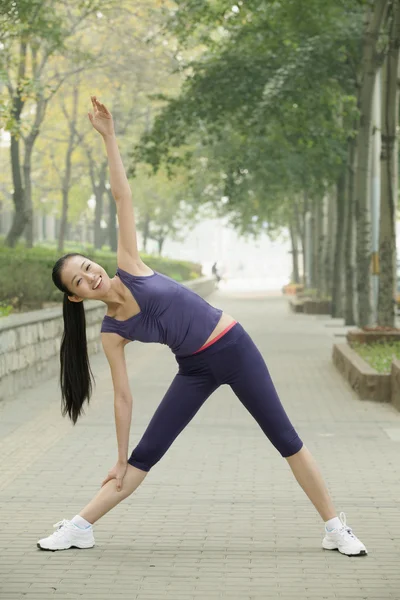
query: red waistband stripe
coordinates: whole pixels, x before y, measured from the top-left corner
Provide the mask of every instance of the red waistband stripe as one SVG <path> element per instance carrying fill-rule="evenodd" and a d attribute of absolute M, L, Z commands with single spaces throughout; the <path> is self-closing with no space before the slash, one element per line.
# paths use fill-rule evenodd
<path fill-rule="evenodd" d="M 196 354 L 199 352 L 204 350 L 209 347 L 215 343 L 225 335 L 229 330 L 233 328 L 233 326 L 237 324 L 236 320 L 229 325 L 219 334 L 213 339 L 209 342 L 201 347 L 199 350 L 192 354 Z"/>

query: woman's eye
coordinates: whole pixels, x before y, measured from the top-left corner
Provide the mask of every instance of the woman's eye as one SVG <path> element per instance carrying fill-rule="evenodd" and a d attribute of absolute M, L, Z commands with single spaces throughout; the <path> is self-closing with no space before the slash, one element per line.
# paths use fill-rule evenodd
<path fill-rule="evenodd" d="M 79 279 L 77 283 L 77 285 L 78 287 L 81 281 L 81 279 Z"/>
<path fill-rule="evenodd" d="M 86 271 L 88 271 L 91 265 L 89 263 L 86 268 Z"/>

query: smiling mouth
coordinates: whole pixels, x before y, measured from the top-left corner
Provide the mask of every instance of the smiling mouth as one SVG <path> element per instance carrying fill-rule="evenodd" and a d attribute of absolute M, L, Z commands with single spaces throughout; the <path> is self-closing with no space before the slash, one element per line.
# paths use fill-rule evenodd
<path fill-rule="evenodd" d="M 101 287 L 102 283 L 102 277 L 101 275 L 93 288 L 93 290 L 95 290 Z"/>

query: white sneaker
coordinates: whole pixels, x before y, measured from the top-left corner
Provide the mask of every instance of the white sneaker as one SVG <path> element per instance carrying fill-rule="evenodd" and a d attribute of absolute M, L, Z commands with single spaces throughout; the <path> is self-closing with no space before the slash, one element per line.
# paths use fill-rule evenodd
<path fill-rule="evenodd" d="M 86 529 L 79 528 L 69 520 L 64 519 L 53 526 L 58 529 L 51 535 L 38 541 L 37 545 L 39 549 L 54 551 L 68 549 L 72 547 L 79 548 L 90 548 L 94 546 L 95 542 L 93 534 L 93 528 L 89 527 Z"/>
<path fill-rule="evenodd" d="M 346 516 L 342 511 L 339 516 L 342 525 L 343 526 L 330 532 L 325 530 L 325 536 L 322 543 L 322 547 L 327 550 L 336 550 L 348 556 L 355 556 L 368 555 L 367 550 L 363 543 L 353 534 L 351 528 L 346 525 Z"/>

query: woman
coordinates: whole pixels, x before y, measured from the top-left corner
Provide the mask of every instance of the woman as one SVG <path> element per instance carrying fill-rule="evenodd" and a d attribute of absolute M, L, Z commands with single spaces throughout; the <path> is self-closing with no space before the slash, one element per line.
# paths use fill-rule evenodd
<path fill-rule="evenodd" d="M 115 277 L 111 279 L 100 265 L 79 254 L 68 255 L 59 259 L 53 269 L 53 282 L 64 293 L 63 310 L 65 328 L 61 348 L 61 380 L 63 411 L 75 423 L 81 413 L 84 401 L 89 399 L 91 391 L 91 374 L 87 353 L 83 299 L 99 299 L 108 306 L 102 325 L 102 343 L 110 366 L 114 388 L 114 403 L 119 458 L 116 465 L 110 470 L 95 498 L 70 521 L 65 519 L 56 524 L 57 530 L 50 536 L 39 541 L 37 546 L 44 550 L 60 550 L 72 547 L 87 548 L 94 546 L 93 524 L 135 490 L 207 399 L 221 384 L 228 384 L 290 466 L 297 480 L 325 522 L 324 548 L 350 555 L 367 554 L 365 547 L 346 525 L 343 513 L 338 517 L 315 462 L 292 426 L 278 398 L 263 358 L 246 332 L 231 316 L 213 307 L 189 289 L 152 270 L 142 262 L 138 252 L 131 193 L 118 148 L 111 113 L 96 98 L 92 97 L 93 112 L 88 115 L 94 128 L 102 135 L 108 156 L 111 189 L 116 202 L 119 224 L 118 269 Z M 179 370 L 138 445 L 128 459 L 128 449 L 132 402 L 124 353 L 124 346 L 132 340 L 166 343 L 176 356 Z"/>

